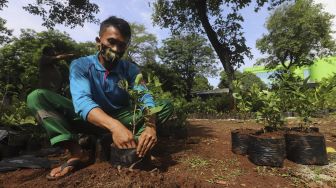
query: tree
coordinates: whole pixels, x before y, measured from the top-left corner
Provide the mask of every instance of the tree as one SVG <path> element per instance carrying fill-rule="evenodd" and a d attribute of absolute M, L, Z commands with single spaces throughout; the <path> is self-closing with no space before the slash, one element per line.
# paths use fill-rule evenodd
<path fill-rule="evenodd" d="M 1 45 L 10 41 L 10 37 L 12 34 L 12 30 L 9 30 L 9 29 L 5 27 L 6 21 L 6 20 L 0 17 L 0 45 Z M 7 2 L 9 1 L 5 0 L 0 0 L 0 11 L 5 7 Z"/>
<path fill-rule="evenodd" d="M 240 71 L 235 71 L 235 79 L 240 81 L 238 82 L 242 83 L 242 85 L 243 89 L 248 90 L 255 84 L 261 89 L 266 89 L 267 87 L 265 83 L 258 77 L 254 74 L 249 72 L 245 72 L 241 73 Z M 228 81 L 227 76 L 224 71 L 220 73 L 221 78 L 220 82 L 218 86 L 220 88 L 227 88 L 229 84 Z"/>
<path fill-rule="evenodd" d="M 57 24 L 63 24 L 72 28 L 78 25 L 83 27 L 85 21 L 86 22 L 95 23 L 99 23 L 99 20 L 95 18 L 95 14 L 99 13 L 99 8 L 97 4 L 93 3 L 90 3 L 90 0 L 71 0 L 67 1 L 41 0 L 36 0 L 36 3 L 30 4 L 30 3 L 22 8 L 27 11 L 31 14 L 41 16 L 44 21 L 42 25 L 48 27 L 46 28 L 51 29 Z"/>
<path fill-rule="evenodd" d="M 268 34 L 264 34 L 262 38 L 257 41 L 257 47 L 262 53 L 267 55 L 267 57 L 260 59 L 260 62 L 266 64 L 267 67 L 274 68 L 278 65 L 282 65 L 287 70 L 294 66 L 298 66 L 299 67 L 307 65 L 311 65 L 316 58 L 320 58 L 326 55 L 331 55 L 335 50 L 335 42 L 331 37 L 332 32 L 331 28 L 333 16 L 323 11 L 322 4 L 313 4 L 313 0 L 298 0 L 294 3 L 286 3 L 275 10 L 266 22 L 266 27 L 268 31 Z"/>
<path fill-rule="evenodd" d="M 194 79 L 196 75 L 201 75 L 205 76 L 209 74 L 213 74 L 216 72 L 215 63 L 215 57 L 212 48 L 206 43 L 206 39 L 197 34 L 193 33 L 194 34 L 182 35 L 175 35 L 163 41 L 163 45 L 160 49 L 159 56 L 164 64 L 174 71 L 180 74 L 180 79 L 186 82 L 185 91 L 186 91 L 185 96 L 186 100 L 191 100 L 191 93 L 194 83 Z"/>
<path fill-rule="evenodd" d="M 202 75 L 196 75 L 194 79 L 193 87 L 192 90 L 195 91 L 199 91 L 212 90 L 213 88 L 213 86 L 211 86 L 207 78 Z"/>
<path fill-rule="evenodd" d="M 94 3 L 90 3 L 90 0 L 71 0 L 67 1 L 41 0 L 36 0 L 36 3 L 30 3 L 22 8 L 27 11 L 31 14 L 41 16 L 43 21 L 42 25 L 48 27 L 46 28 L 51 29 L 57 24 L 63 24 L 72 28 L 78 25 L 83 27 L 85 22 L 95 23 L 99 23 L 99 20 L 95 16 L 99 11 L 98 5 Z M 0 11 L 5 7 L 9 0 L 0 0 Z"/>
<path fill-rule="evenodd" d="M 154 63 L 148 63 L 143 66 L 142 67 L 142 71 L 144 75 L 145 78 L 147 78 L 147 74 L 151 74 L 157 76 L 162 85 L 163 86 L 161 86 L 164 92 L 171 92 L 173 96 L 177 98 L 181 98 L 186 93 L 185 88 L 186 88 L 186 84 L 181 78 L 178 72 L 176 72 L 168 67 L 168 66 L 164 64 Z"/>
<path fill-rule="evenodd" d="M 129 25 L 131 26 L 132 37 L 130 45 L 126 53 L 126 55 L 125 59 L 135 62 L 140 65 L 143 65 L 147 63 L 151 63 L 155 62 L 155 60 L 157 49 L 157 41 L 155 35 L 146 32 L 145 26 L 140 24 L 133 23 Z"/>
<path fill-rule="evenodd" d="M 170 28 L 173 33 L 177 33 L 181 31 L 205 33 L 217 54 L 227 75 L 228 75 L 229 87 L 232 93 L 232 82 L 234 79 L 234 70 L 239 67 L 244 63 L 244 57 L 251 57 L 250 48 L 246 46 L 241 24 L 244 20 L 239 11 L 244 8 L 250 5 L 252 1 L 212 0 L 158 0 L 153 3 L 154 12 L 152 18 L 155 24 L 165 28 Z M 271 8 L 287 0 L 258 0 L 256 4 L 256 10 L 267 2 L 270 2 L 270 8 Z"/>

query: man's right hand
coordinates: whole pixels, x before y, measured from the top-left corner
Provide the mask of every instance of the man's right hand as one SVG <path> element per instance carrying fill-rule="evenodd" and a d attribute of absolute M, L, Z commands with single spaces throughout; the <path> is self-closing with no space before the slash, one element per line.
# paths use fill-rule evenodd
<path fill-rule="evenodd" d="M 121 123 L 119 124 L 115 124 L 111 130 L 112 134 L 113 143 L 117 146 L 117 148 L 121 149 L 136 148 L 136 144 L 134 140 L 134 138 L 132 132 L 123 125 Z"/>
<path fill-rule="evenodd" d="M 99 127 L 104 128 L 108 130 L 112 133 L 112 138 L 114 143 L 118 148 L 123 149 L 132 148 L 136 148 L 136 144 L 131 131 L 124 126 L 121 122 L 116 119 L 112 118 L 104 112 L 101 108 L 97 107 L 98 108 L 93 108 L 89 113 L 87 119 L 89 122 Z"/>

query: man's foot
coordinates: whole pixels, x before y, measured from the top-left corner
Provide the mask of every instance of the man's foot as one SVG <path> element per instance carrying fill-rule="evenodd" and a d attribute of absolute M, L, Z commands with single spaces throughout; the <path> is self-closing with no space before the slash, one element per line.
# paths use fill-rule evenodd
<path fill-rule="evenodd" d="M 83 162 L 78 158 L 72 158 L 60 166 L 51 170 L 51 172 L 45 177 L 49 180 L 57 180 L 61 178 L 69 175 L 77 170 L 78 170 L 84 167 L 84 162 Z"/>

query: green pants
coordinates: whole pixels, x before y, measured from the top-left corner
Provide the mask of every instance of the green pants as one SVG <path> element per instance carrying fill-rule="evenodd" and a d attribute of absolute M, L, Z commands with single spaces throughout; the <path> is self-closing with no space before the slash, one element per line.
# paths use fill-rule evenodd
<path fill-rule="evenodd" d="M 65 141 L 72 140 L 77 140 L 77 133 L 92 134 L 96 135 L 109 133 L 110 132 L 83 120 L 75 113 L 72 101 L 64 97 L 51 91 L 43 89 L 37 89 L 29 94 L 27 98 L 27 104 L 32 113 L 34 114 L 38 121 L 46 130 L 50 138 L 50 141 L 52 145 Z M 110 116 L 118 120 L 130 130 L 134 129 L 132 125 L 133 119 L 134 115 L 137 123 L 136 127 L 135 139 L 136 141 L 144 130 L 144 118 L 141 110 L 134 114 L 132 107 L 127 107 L 119 110 L 115 110 Z M 171 103 L 167 101 L 159 101 L 156 105 L 162 107 L 162 110 L 157 113 L 156 122 L 157 127 L 161 126 L 172 115 L 173 107 Z"/>

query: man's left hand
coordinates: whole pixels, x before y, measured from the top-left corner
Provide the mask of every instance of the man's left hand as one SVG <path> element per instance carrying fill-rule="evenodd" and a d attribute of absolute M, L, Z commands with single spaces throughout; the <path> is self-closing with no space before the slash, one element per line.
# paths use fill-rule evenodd
<path fill-rule="evenodd" d="M 155 127 L 153 127 L 147 126 L 140 136 L 139 135 L 139 140 L 137 148 L 137 153 L 139 157 L 143 157 L 147 152 L 148 151 L 154 147 L 157 142 L 156 130 Z"/>

